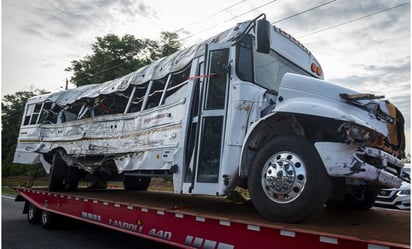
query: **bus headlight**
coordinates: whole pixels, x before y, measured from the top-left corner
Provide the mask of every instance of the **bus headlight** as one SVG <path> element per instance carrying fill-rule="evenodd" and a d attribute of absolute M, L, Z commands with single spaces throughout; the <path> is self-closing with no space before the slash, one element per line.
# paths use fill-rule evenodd
<path fill-rule="evenodd" d="M 338 129 L 338 133 L 340 138 L 342 138 L 345 143 L 350 144 L 354 144 L 367 145 L 373 143 L 376 139 L 376 134 L 372 131 L 369 130 L 365 128 L 348 122 L 344 122 Z"/>

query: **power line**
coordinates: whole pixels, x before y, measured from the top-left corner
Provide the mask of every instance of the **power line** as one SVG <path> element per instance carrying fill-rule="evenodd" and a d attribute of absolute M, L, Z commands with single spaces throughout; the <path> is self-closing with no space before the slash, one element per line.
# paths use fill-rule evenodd
<path fill-rule="evenodd" d="M 225 8 L 218 11 L 205 17 L 190 24 L 185 27 L 183 27 L 173 32 L 176 33 L 182 31 L 186 28 L 194 25 L 204 21 L 223 12 L 236 6 L 248 0 L 242 0 Z"/>
<path fill-rule="evenodd" d="M 247 0 L 241 0 L 214 13 L 206 17 L 192 23 L 185 27 L 189 27 L 208 19 L 216 15 L 226 11 L 236 6 L 241 4 Z M 308 12 L 336 1 L 337 0 L 334 0 L 327 2 L 311 8 L 295 14 L 279 20 L 274 22 L 273 24 L 289 19 L 304 13 Z M 233 20 L 239 17 L 263 7 L 273 3 L 277 1 L 278 0 L 272 0 L 257 7 L 234 17 L 228 19 L 222 22 L 223 23 Z M 85 77 L 78 80 L 82 80 L 93 77 L 97 75 L 108 71 L 120 66 L 124 64 L 125 62 L 120 63 L 109 68 L 104 70 Z M 212 26 L 208 28 L 200 31 L 194 34 L 188 36 L 184 38 L 183 38 L 179 40 L 182 41 L 189 38 L 206 31 L 216 27 L 217 26 Z M 117 59 L 115 59 L 102 63 L 96 66 L 102 66 L 112 62 L 116 60 Z M 185 28 L 181 28 L 174 32 L 176 33 L 180 31 L 184 29 Z M 86 72 L 91 70 L 91 69 L 84 71 Z M 122 59 L 126 59 L 124 58 L 119 58 Z M 220 23 L 218 26 L 221 25 Z M 65 80 L 60 81 L 61 82 Z"/>
<path fill-rule="evenodd" d="M 335 28 L 351 23 L 364 19 L 368 18 L 375 15 L 385 12 L 401 7 L 402 7 L 409 4 L 409 2 L 405 3 L 403 3 L 395 6 L 372 13 L 367 15 L 363 16 L 347 21 L 334 25 L 321 29 L 315 31 L 298 37 L 296 38 L 300 39 L 316 34 L 322 32 Z"/>
<path fill-rule="evenodd" d="M 391 10 L 397 8 L 407 5 L 409 2 L 407 3 L 399 4 L 399 5 L 382 10 L 360 17 L 341 23 L 324 28 L 304 35 L 297 37 L 300 39 L 322 32 L 335 28 L 357 21 Z M 275 24 L 292 18 L 305 13 L 312 11 L 316 9 L 332 3 L 337 0 L 332 0 L 327 2 L 326 2 L 316 6 L 297 13 L 281 19 L 274 22 L 271 24 Z M 277 1 L 278 0 L 272 0 L 250 10 L 231 18 L 227 19 L 217 26 L 219 26 L 227 22 L 249 13 Z M 242 3 L 247 0 L 242 0 L 210 15 L 204 18 L 189 25 L 193 25 L 209 18 L 225 11 L 238 5 Z M 127 61 L 123 62 L 106 69 L 80 79 L 78 80 L 82 80 L 90 78 L 111 70 L 120 66 L 126 63 Z M 215 25 L 183 38 L 180 41 L 184 40 L 199 34 L 216 27 Z M 113 61 L 113 60 L 101 64 L 98 66 L 104 65 Z M 182 28 L 175 32 L 177 32 L 184 29 Z M 120 59 L 125 59 L 124 57 Z"/>
<path fill-rule="evenodd" d="M 275 24 L 283 21 L 297 16 L 305 13 L 316 9 L 322 7 L 331 3 L 335 2 L 337 0 L 331 0 L 333 1 L 329 1 L 316 6 L 303 11 L 297 13 L 292 15 L 276 21 L 271 24 Z"/>
<path fill-rule="evenodd" d="M 217 25 L 211 26 L 198 32 L 187 36 L 179 40 L 180 42 L 189 38 L 195 36 L 199 34 L 217 27 L 218 26 L 220 26 L 225 23 L 232 20 L 256 10 L 266 6 L 273 3 L 277 1 L 278 0 L 271 0 L 273 1 L 266 2 L 266 3 L 252 9 L 236 16 L 223 21 L 221 23 Z"/>

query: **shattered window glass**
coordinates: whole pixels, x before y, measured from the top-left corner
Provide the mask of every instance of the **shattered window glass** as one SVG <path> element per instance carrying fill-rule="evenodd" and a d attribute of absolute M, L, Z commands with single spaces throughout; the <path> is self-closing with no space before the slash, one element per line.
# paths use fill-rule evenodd
<path fill-rule="evenodd" d="M 186 91 L 188 80 L 188 78 L 190 74 L 191 64 L 189 64 L 186 68 L 179 72 L 172 74 L 168 88 L 166 92 L 164 104 L 169 104 L 177 102 L 182 99 L 184 98 Z"/>
<path fill-rule="evenodd" d="M 158 80 L 154 80 L 152 83 L 152 84 L 148 98 L 145 109 L 149 109 L 155 107 L 159 105 L 164 88 L 168 78 L 167 76 L 163 78 Z"/>
<path fill-rule="evenodd" d="M 137 112 L 141 110 L 146 92 L 148 87 L 149 82 L 146 82 L 146 83 L 139 85 L 136 86 L 136 88 L 131 104 L 131 106 L 128 111 L 130 113 Z"/>

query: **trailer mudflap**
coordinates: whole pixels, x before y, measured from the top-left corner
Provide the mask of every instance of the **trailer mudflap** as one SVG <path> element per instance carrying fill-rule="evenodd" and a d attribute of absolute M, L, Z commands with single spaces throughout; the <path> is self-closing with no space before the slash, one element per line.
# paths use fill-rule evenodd
<path fill-rule="evenodd" d="M 16 188 L 17 192 L 27 201 L 44 210 L 133 235 L 185 248 L 215 248 L 219 249 L 240 248 L 345 248 L 410 248 L 410 213 L 383 209 L 374 209 L 366 211 L 359 211 L 325 210 L 321 212 L 317 218 L 301 224 L 287 224 L 271 222 L 262 218 L 250 204 L 237 204 L 218 197 L 205 197 L 182 195 L 160 192 L 146 192 L 115 190 L 107 190 L 93 191 L 82 189 L 75 193 L 64 193 L 50 192 L 44 189 L 36 189 Z"/>

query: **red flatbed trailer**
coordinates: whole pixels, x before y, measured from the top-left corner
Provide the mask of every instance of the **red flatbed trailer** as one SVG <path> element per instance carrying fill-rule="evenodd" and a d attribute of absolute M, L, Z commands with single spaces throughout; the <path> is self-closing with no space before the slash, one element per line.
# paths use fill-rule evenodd
<path fill-rule="evenodd" d="M 25 212 L 30 205 L 42 211 L 43 222 L 47 222 L 50 214 L 57 214 L 130 234 L 184 248 L 226 249 L 243 248 L 317 248 L 322 249 L 353 248 L 376 249 L 410 248 L 410 212 L 374 208 L 363 211 L 350 211 L 325 209 L 314 219 L 298 224 L 289 224 L 272 222 L 262 218 L 251 205 L 235 203 L 219 197 L 192 196 L 161 192 L 154 192 L 126 191 L 121 189 L 101 190 L 94 190 L 80 189 L 76 192 L 50 192 L 43 188 L 15 188 L 19 195 L 17 199 L 26 200 Z"/>

